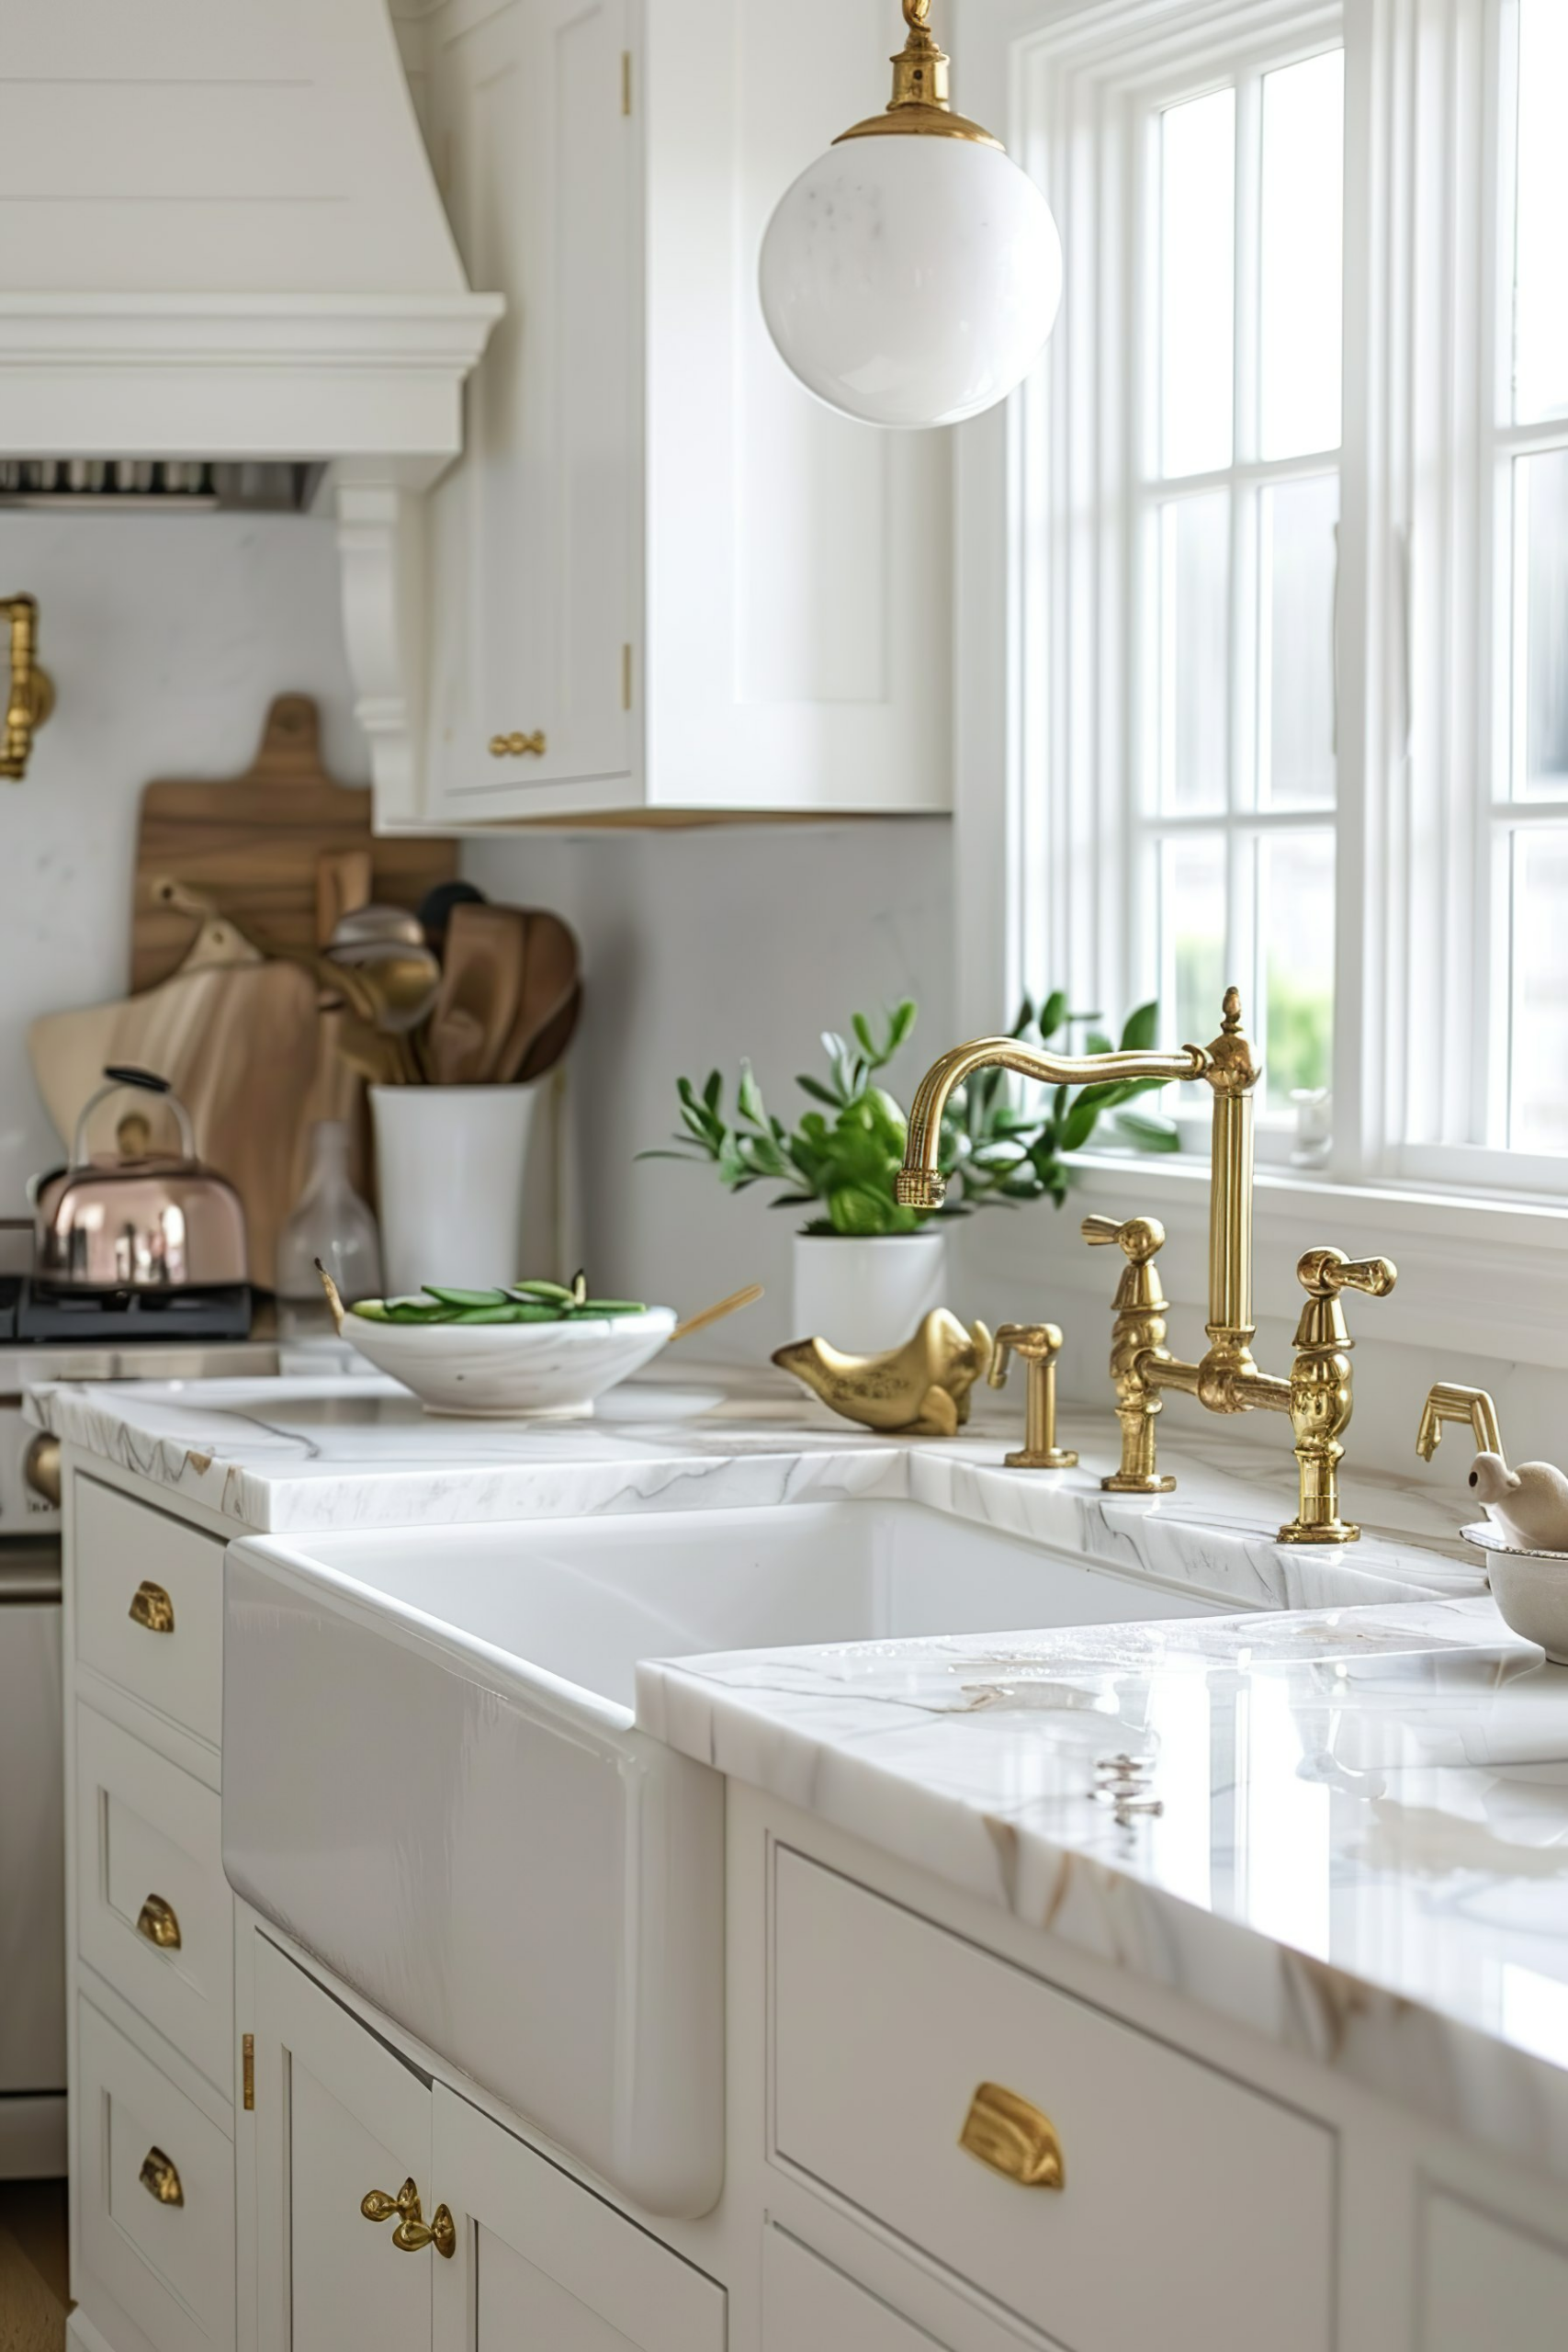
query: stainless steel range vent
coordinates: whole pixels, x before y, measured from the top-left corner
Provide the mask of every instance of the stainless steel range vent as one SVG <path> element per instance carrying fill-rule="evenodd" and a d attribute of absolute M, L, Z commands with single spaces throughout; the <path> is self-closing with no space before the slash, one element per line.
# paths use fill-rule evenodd
<path fill-rule="evenodd" d="M 90 505 L 94 508 L 213 510 L 223 508 L 299 513 L 308 507 L 320 478 L 321 466 L 299 462 L 81 458 L 0 458 L 0 505 L 17 507 Z"/>

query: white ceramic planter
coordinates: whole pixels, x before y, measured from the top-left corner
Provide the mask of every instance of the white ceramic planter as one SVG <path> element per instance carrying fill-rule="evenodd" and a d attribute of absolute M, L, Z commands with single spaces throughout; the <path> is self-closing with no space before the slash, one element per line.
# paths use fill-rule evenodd
<path fill-rule="evenodd" d="M 795 1235 L 794 1241 L 792 1339 L 821 1337 L 843 1351 L 872 1354 L 899 1346 L 912 1335 L 928 1312 L 946 1304 L 946 1235 L 941 1227 L 933 1227 L 913 1235 L 869 1238 Z"/>
<path fill-rule="evenodd" d="M 478 1287 L 502 1284 L 532 1271 L 518 1264 L 525 1163 L 537 1089 L 510 1084 L 467 1087 L 373 1087 L 369 1090 L 375 1125 L 384 1274 L 389 1295 L 413 1292 L 426 1283 Z"/>

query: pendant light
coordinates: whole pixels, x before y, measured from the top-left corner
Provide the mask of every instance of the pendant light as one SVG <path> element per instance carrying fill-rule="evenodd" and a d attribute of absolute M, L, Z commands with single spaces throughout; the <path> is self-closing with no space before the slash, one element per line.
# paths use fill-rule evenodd
<path fill-rule="evenodd" d="M 893 97 L 886 112 L 852 126 L 785 191 L 762 242 L 760 273 L 761 305 L 772 337 L 791 370 L 827 404 L 865 422 L 899 428 L 947 424 L 978 413 L 1004 398 L 1022 378 L 1050 335 L 1061 292 L 1061 243 L 1044 197 L 989 132 L 951 109 L 947 59 L 928 28 L 931 0 L 902 0 L 908 37 L 894 65 Z"/>

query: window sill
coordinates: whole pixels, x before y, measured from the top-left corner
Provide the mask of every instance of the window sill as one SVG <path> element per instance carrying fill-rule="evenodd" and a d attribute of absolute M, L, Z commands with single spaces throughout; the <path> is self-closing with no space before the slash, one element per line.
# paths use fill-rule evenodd
<path fill-rule="evenodd" d="M 1295 1323 L 1303 1298 L 1293 1270 L 1307 1248 L 1331 1243 L 1356 1257 L 1386 1254 L 1400 1267 L 1399 1287 L 1382 1302 L 1355 1301 L 1355 1337 L 1568 1371 L 1568 1206 L 1401 1186 L 1355 1183 L 1299 1170 L 1258 1169 L 1254 1193 L 1254 1283 L 1257 1317 Z M 1104 1261 L 1077 1240 L 1077 1215 L 1089 1211 L 1158 1216 L 1168 1237 L 1157 1265 L 1171 1305 L 1183 1309 L 1206 1307 L 1210 1182 L 1206 1159 L 1085 1152 L 1074 1158 L 1074 1193 L 1058 1219 L 984 1211 L 962 1226 L 964 1254 L 981 1276 L 1038 1287 L 1043 1260 L 1053 1286 L 1105 1301 Z"/>

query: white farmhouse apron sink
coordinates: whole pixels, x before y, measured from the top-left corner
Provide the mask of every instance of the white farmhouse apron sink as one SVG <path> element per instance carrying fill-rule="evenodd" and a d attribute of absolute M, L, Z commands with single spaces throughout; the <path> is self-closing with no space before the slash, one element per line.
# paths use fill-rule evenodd
<path fill-rule="evenodd" d="M 928 1633 L 989 1631 L 1199 1613 L 1208 1605 L 1083 1566 L 1029 1544 L 907 1502 L 852 1501 L 238 1542 L 226 1555 L 222 1826 L 224 1865 L 237 1892 L 379 2008 L 651 2212 L 694 2217 L 713 2205 L 723 2179 L 723 1781 L 637 1729 L 633 1707 L 638 1659 Z"/>

